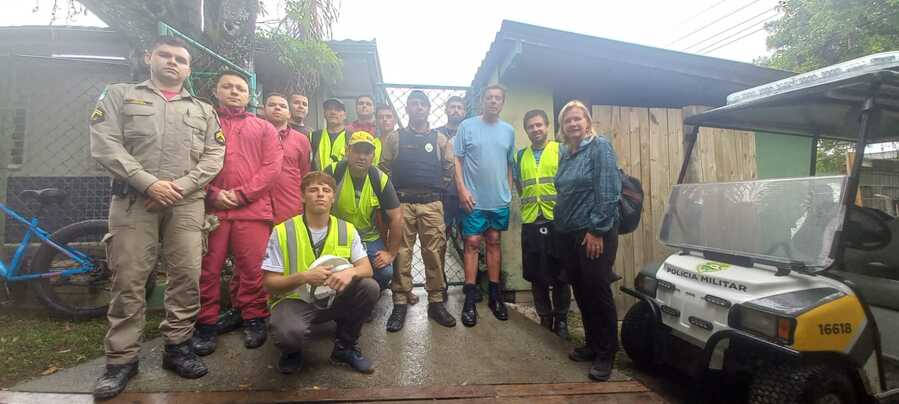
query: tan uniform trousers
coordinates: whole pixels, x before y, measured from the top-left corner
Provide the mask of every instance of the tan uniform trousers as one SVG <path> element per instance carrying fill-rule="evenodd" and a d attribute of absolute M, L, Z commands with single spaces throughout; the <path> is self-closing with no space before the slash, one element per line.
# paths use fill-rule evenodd
<path fill-rule="evenodd" d="M 408 296 L 413 286 L 412 268 L 413 256 L 413 249 L 417 236 L 421 242 L 421 255 L 425 266 L 426 286 L 429 302 L 442 302 L 445 287 L 444 268 L 446 241 L 442 202 L 437 201 L 429 203 L 400 203 L 403 217 L 403 233 L 402 242 L 396 258 L 394 276 L 391 286 L 394 304 L 408 304 Z"/>
<path fill-rule="evenodd" d="M 145 323 L 145 285 L 149 275 L 156 265 L 161 241 L 161 255 L 165 263 L 167 283 L 164 303 L 166 312 L 165 319 L 159 326 L 167 344 L 177 344 L 188 340 L 193 332 L 195 319 L 200 307 L 199 286 L 202 252 L 202 228 L 205 212 L 203 200 L 199 198 L 173 207 L 151 212 L 144 208 L 145 196 L 129 195 L 124 197 L 113 197 L 110 208 L 110 237 L 107 242 L 109 263 L 112 273 L 112 297 L 108 312 L 109 329 L 105 339 L 105 351 L 108 364 L 124 364 L 136 361 L 140 348 L 140 341 Z"/>

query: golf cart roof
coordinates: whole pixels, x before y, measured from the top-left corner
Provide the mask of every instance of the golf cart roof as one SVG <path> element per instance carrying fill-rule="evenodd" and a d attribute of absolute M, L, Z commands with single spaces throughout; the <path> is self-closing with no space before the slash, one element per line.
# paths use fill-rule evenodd
<path fill-rule="evenodd" d="M 686 118 L 684 124 L 698 126 L 780 133 L 803 136 L 839 139 L 854 141 L 858 135 L 858 118 L 866 100 L 877 87 L 875 102 L 882 113 L 879 122 L 873 119 L 867 139 L 871 143 L 895 140 L 899 135 L 899 52 L 887 52 L 867 56 L 749 89 L 729 95 L 727 99 L 728 105 Z"/>

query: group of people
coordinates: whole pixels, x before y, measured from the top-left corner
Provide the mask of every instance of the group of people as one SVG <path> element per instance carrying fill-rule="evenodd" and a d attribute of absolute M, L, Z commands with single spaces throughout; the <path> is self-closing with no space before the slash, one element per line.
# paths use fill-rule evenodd
<path fill-rule="evenodd" d="M 504 86 L 488 85 L 481 98 L 482 114 L 467 119 L 464 99 L 452 96 L 446 103 L 447 125 L 430 128 L 431 99 L 419 89 L 411 92 L 406 100 L 407 126 L 398 128 L 394 109 L 367 96 L 356 97 L 356 121 L 346 124 L 346 105 L 335 97 L 322 103 L 326 127 L 312 132 L 305 124 L 310 102 L 303 94 L 267 94 L 259 117 L 246 110 L 251 96 L 246 78 L 235 72 L 221 72 L 214 86 L 215 107 L 189 94 L 183 85 L 190 72 L 191 57 L 183 40 L 161 36 L 144 55 L 151 72 L 149 80 L 136 84 L 112 84 L 102 94 L 90 119 L 91 155 L 114 176 L 107 258 L 113 277 L 105 348 L 107 365 L 94 390 L 95 398 L 110 398 L 121 392 L 136 373 L 145 308 L 144 284 L 161 257 L 166 273 L 163 367 L 185 378 L 200 378 L 209 371 L 200 357 L 214 353 L 218 335 L 242 327 L 245 347 L 260 348 L 270 335 L 281 354 L 276 368 L 286 375 L 300 370 L 311 324 L 336 320 L 336 338 L 330 360 L 367 374 L 375 368 L 357 346 L 361 331 L 383 291 L 390 287 L 394 306 L 385 324 L 388 332 L 402 330 L 409 307 L 419 302 L 412 290 L 413 247 L 418 239 L 425 268 L 428 317 L 441 326 L 454 327 L 457 319 L 447 311 L 444 266 L 449 226 L 458 225 L 464 240 L 464 304 L 459 318 L 466 327 L 476 326 L 481 295 L 476 283 L 481 242 L 485 244 L 488 284 L 488 308 L 499 321 L 509 319 L 500 279 L 502 263 L 501 234 L 508 229 L 513 188 L 521 195 L 523 277 L 533 283 L 534 300 L 542 324 L 565 338 L 572 285 L 583 317 L 587 343 L 569 355 L 572 360 L 593 362 L 589 377 L 607 381 L 617 347 L 617 318 L 611 292 L 620 188 L 615 154 L 609 142 L 593 133 L 589 111 L 580 101 L 569 102 L 559 113 L 563 144 L 549 140 L 549 118 L 543 110 L 530 110 L 522 121 L 532 145 L 516 152 L 513 127 L 499 118 L 507 95 Z M 325 286 L 337 292 L 327 308 L 308 301 L 309 288 Z M 232 308 L 221 312 L 222 268 L 230 258 L 234 269 L 227 291 Z M 311 265 L 325 255 L 346 259 L 348 266 Z"/>

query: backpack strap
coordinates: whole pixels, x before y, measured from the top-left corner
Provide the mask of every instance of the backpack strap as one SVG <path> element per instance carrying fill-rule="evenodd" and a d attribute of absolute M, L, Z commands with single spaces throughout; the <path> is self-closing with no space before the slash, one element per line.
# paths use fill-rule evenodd
<path fill-rule="evenodd" d="M 381 184 L 381 178 L 382 172 L 377 168 L 373 166 L 369 170 L 368 176 L 374 190 L 374 192 L 379 202 L 382 201 L 383 190 Z"/>
<path fill-rule="evenodd" d="M 336 183 L 340 184 L 345 174 L 347 167 L 347 160 L 343 160 L 334 165 L 330 165 L 325 170 L 334 177 Z"/>

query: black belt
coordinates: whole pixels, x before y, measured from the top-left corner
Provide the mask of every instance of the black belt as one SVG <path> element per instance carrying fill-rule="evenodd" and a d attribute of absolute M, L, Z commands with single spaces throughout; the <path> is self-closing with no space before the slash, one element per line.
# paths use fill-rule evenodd
<path fill-rule="evenodd" d="M 439 192 L 409 192 L 397 191 L 398 198 L 401 203 L 418 203 L 416 204 L 430 203 L 442 200 L 443 194 Z"/>

